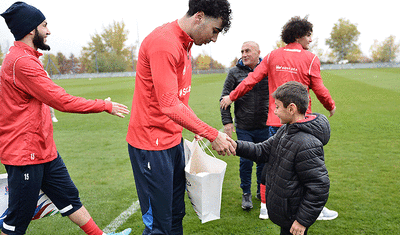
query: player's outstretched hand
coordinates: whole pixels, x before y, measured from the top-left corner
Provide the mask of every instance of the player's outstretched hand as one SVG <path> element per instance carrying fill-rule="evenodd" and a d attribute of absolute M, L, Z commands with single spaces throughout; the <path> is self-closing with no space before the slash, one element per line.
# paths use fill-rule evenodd
<path fill-rule="evenodd" d="M 333 110 L 329 111 L 330 113 L 329 117 L 331 117 L 335 114 L 336 110 L 336 105 Z"/>
<path fill-rule="evenodd" d="M 122 104 L 116 102 L 112 102 L 110 97 L 109 97 L 104 101 L 108 101 L 112 103 L 112 110 L 111 114 L 122 118 L 126 117 L 123 115 L 125 114 L 129 114 L 129 112 L 128 107 Z"/>

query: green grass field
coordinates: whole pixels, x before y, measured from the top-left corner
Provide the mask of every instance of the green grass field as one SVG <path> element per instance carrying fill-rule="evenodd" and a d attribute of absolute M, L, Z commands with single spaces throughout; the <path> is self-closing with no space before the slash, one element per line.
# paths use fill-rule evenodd
<path fill-rule="evenodd" d="M 331 221 L 318 221 L 309 229 L 309 234 L 398 234 L 400 229 L 400 128 L 398 115 L 400 110 L 400 69 L 375 69 L 322 71 L 324 82 L 336 102 L 337 108 L 336 114 L 329 119 L 332 131 L 330 141 L 325 148 L 325 158 L 331 181 L 330 196 L 326 207 L 339 212 L 339 217 Z M 55 112 L 59 122 L 54 124 L 54 136 L 58 149 L 68 168 L 72 178 L 80 191 L 82 201 L 100 228 L 104 228 L 137 200 L 136 192 L 125 139 L 129 118 L 122 119 L 103 113 L 86 115 Z M 264 221 L 259 219 L 259 202 L 253 198 L 254 210 L 247 212 L 241 209 L 241 190 L 239 186 L 239 158 L 235 156 L 221 157 L 228 164 L 223 187 L 221 215 L 221 219 L 203 224 L 198 219 L 189 201 L 186 196 L 186 214 L 184 221 L 184 234 L 279 234 L 279 228 L 269 220 Z M 132 78 L 110 78 L 108 79 L 93 79 L 61 80 L 55 81 L 70 94 L 90 99 L 111 97 L 115 101 L 126 104 L 130 107 L 135 84 Z M 219 111 L 219 99 L 226 74 L 193 76 L 190 106 L 203 121 L 218 129 L 222 128 Z M 66 218 L 56 215 L 31 222 L 26 234 L 39 235 L 60 234 L 58 235 L 84 234 L 81 230 Z M 117 231 L 130 227 L 134 230 L 131 234 L 141 234 L 143 227 L 140 210 L 131 216 Z M 312 93 L 313 111 L 329 115 Z M 185 129 L 184 138 L 192 140 L 194 135 Z M 257 188 L 253 183 L 253 195 Z M 5 172 L 3 167 L 0 172 Z"/>

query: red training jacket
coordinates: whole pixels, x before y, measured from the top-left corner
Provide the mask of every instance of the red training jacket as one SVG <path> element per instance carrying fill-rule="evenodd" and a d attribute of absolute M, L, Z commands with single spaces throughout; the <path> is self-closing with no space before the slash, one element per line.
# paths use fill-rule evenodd
<path fill-rule="evenodd" d="M 267 122 L 268 126 L 280 127 L 282 125 L 278 117 L 274 114 L 275 106 L 275 100 L 271 95 L 278 87 L 289 81 L 297 81 L 307 86 L 308 90 L 312 89 L 318 99 L 328 111 L 334 110 L 335 104 L 328 90 L 324 85 L 320 73 L 320 62 L 317 56 L 310 52 L 302 48 L 301 44 L 297 43 L 291 43 L 284 47 L 275 50 L 268 54 L 256 68 L 254 72 L 250 73 L 247 78 L 243 80 L 235 90 L 231 92 L 229 96 L 233 102 L 245 94 L 253 88 L 255 84 L 262 80 L 264 77 L 268 76 L 269 92 L 269 110 Z M 311 114 L 311 97 L 310 99 L 307 114 Z"/>
<path fill-rule="evenodd" d="M 8 165 L 15 165 L 19 166 L 26 165 L 42 164 L 54 160 L 57 156 L 57 152 L 55 143 L 53 139 L 53 128 L 51 120 L 49 106 L 64 112 L 87 113 L 92 113 L 106 111 L 110 113 L 112 110 L 112 103 L 101 100 L 88 100 L 67 94 L 63 88 L 55 84 L 49 77 L 39 59 L 42 54 L 22 42 L 16 41 L 10 49 L 3 62 L 0 73 L 0 155 L 1 163 Z"/>
<path fill-rule="evenodd" d="M 144 150 L 165 150 L 173 147 L 181 143 L 183 127 L 201 136 L 206 138 L 210 141 L 214 141 L 218 135 L 218 131 L 200 120 L 190 108 L 188 104 L 191 88 L 191 76 L 192 72 L 191 63 L 191 53 L 190 51 L 193 41 L 188 34 L 181 29 L 177 21 L 175 21 L 157 28 L 145 38 L 141 45 L 138 58 L 135 86 L 129 126 L 126 140 L 133 147 Z"/>

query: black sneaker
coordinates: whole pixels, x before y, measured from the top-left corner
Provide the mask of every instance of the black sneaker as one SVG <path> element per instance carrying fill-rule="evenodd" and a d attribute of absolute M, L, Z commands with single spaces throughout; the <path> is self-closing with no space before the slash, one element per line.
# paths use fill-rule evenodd
<path fill-rule="evenodd" d="M 245 210 L 249 210 L 253 208 L 253 205 L 251 197 L 251 193 L 244 193 L 242 196 L 242 209 Z"/>

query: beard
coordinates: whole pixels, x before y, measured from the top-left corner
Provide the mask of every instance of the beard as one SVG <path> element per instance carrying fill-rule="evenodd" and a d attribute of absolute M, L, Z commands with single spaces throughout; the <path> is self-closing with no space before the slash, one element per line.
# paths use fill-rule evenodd
<path fill-rule="evenodd" d="M 37 29 L 35 31 L 34 39 L 33 37 L 33 42 L 34 46 L 38 48 L 39 49 L 48 51 L 50 50 L 50 46 L 44 43 L 44 37 L 40 35 Z"/>

